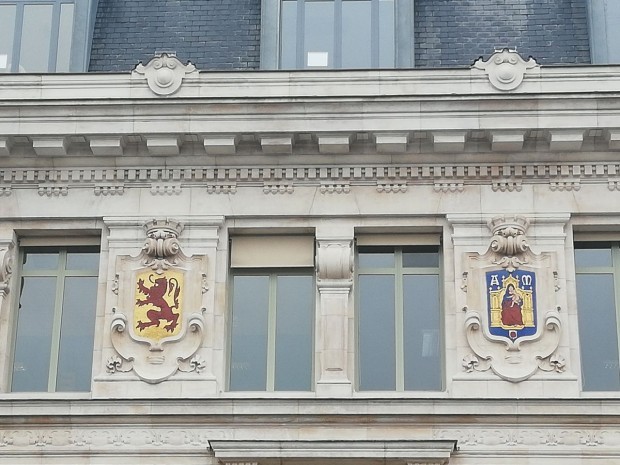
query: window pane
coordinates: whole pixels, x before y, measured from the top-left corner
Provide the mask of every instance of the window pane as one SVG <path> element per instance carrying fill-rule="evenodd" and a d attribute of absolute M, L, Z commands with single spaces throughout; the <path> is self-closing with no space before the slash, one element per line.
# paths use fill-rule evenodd
<path fill-rule="evenodd" d="M 424 247 L 416 246 L 415 251 L 406 249 L 403 252 L 403 267 L 428 268 L 435 268 L 439 267 L 439 256 L 437 247 Z"/>
<path fill-rule="evenodd" d="M 313 277 L 309 276 L 278 276 L 277 281 L 276 335 L 275 390 L 311 390 L 312 358 L 312 348 L 314 301 Z"/>
<path fill-rule="evenodd" d="M 92 353 L 94 341 L 95 313 L 97 294 L 97 277 L 69 277 L 65 279 L 64 299 L 63 303 L 56 391 L 90 391 L 92 363 Z M 77 358 L 75 354 L 82 354 Z"/>
<path fill-rule="evenodd" d="M 282 4 L 281 18 L 282 18 L 280 44 L 281 42 L 281 68 L 288 69 L 296 68 L 297 65 L 296 60 L 297 55 L 296 51 L 297 47 L 297 1 L 283 1 Z"/>
<path fill-rule="evenodd" d="M 612 266 L 612 259 L 611 244 L 609 243 L 602 242 L 598 243 L 582 243 L 576 244 L 575 255 L 575 263 L 577 268 L 600 267 L 607 267 Z"/>
<path fill-rule="evenodd" d="M 359 288 L 359 352 L 360 390 L 395 390 L 395 303 L 394 298 L 395 292 L 394 275 L 360 275 L 358 280 Z"/>
<path fill-rule="evenodd" d="M 49 57 L 51 34 L 53 5 L 24 5 L 22 33 L 20 55 L 20 72 L 45 72 L 49 71 Z"/>
<path fill-rule="evenodd" d="M 66 266 L 67 270 L 72 270 L 91 271 L 94 273 L 98 273 L 99 263 L 99 252 L 88 251 L 88 247 L 83 249 L 72 249 L 67 254 L 67 264 Z"/>
<path fill-rule="evenodd" d="M 268 311 L 269 299 L 269 276 L 234 276 L 233 281 L 233 299 L 230 378 L 230 390 L 266 390 L 266 385 Z"/>
<path fill-rule="evenodd" d="M 592 391 L 603 390 L 620 390 L 620 375 L 618 351 L 618 341 L 613 274 L 577 274 L 576 278 L 579 328 L 582 370 L 583 378 L 583 389 Z"/>
<path fill-rule="evenodd" d="M 56 289 L 56 277 L 23 277 L 19 306 L 13 372 L 12 391 L 48 391 L 48 383 L 50 360 L 50 350 L 52 342 L 52 334 Z"/>
<path fill-rule="evenodd" d="M 358 251 L 358 263 L 360 268 L 395 268 L 395 256 L 392 247 L 382 247 L 364 248 L 360 247 Z"/>
<path fill-rule="evenodd" d="M 72 4 L 65 3 L 61 4 L 59 28 L 58 43 L 56 69 L 57 72 L 68 72 L 70 69 L 71 47 L 73 34 L 73 25 L 74 5 Z"/>
<path fill-rule="evenodd" d="M 0 5 L 0 72 L 9 72 L 11 71 L 10 67 L 12 63 L 12 52 L 14 41 L 15 26 L 16 6 L 14 5 Z"/>
<path fill-rule="evenodd" d="M 382 68 L 393 68 L 395 65 L 395 25 L 394 2 L 393 0 L 379 0 L 379 66 Z"/>
<path fill-rule="evenodd" d="M 344 1 L 342 4 L 342 68 L 371 68 L 371 2 L 367 0 L 361 1 Z"/>
<path fill-rule="evenodd" d="M 441 357 L 440 342 L 439 279 L 438 275 L 409 275 L 403 277 L 404 333 L 404 378 L 406 390 L 441 390 Z"/>
<path fill-rule="evenodd" d="M 26 251 L 23 256 L 23 264 L 22 268 L 24 271 L 37 270 L 57 270 L 59 264 L 58 263 L 59 256 L 58 252 L 45 252 L 39 249 L 35 252 Z"/>
<path fill-rule="evenodd" d="M 334 37 L 334 1 L 306 1 L 305 6 L 304 39 L 305 48 L 304 53 L 306 67 L 333 67 Z"/>

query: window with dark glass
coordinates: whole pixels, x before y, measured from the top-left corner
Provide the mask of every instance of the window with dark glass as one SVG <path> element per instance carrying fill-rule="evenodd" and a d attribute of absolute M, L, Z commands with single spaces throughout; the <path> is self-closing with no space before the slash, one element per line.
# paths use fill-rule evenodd
<path fill-rule="evenodd" d="M 99 251 L 97 247 L 38 247 L 21 249 L 20 254 L 20 282 L 14 338 L 13 363 L 11 390 L 15 392 L 28 391 L 48 392 L 61 391 L 90 391 L 99 262 Z"/>
<path fill-rule="evenodd" d="M 280 236 L 266 237 L 246 236 L 233 238 L 231 258 L 231 325 L 229 376 L 229 391 L 308 391 L 312 389 L 313 332 L 315 308 L 315 287 L 313 263 L 314 243 L 312 236 Z"/>
<path fill-rule="evenodd" d="M 315 68 L 391 68 L 395 66 L 395 0 L 283 0 L 281 7 L 281 34 L 280 67 L 284 69 Z"/>
<path fill-rule="evenodd" d="M 431 245 L 397 246 L 357 246 L 357 273 L 356 291 L 358 360 L 358 389 L 363 390 L 442 390 L 442 366 L 440 300 L 440 263 L 439 246 Z"/>
<path fill-rule="evenodd" d="M 620 306 L 620 242 L 575 242 L 576 285 L 583 389 L 589 391 L 620 390 L 620 375 L 618 339 L 618 320 L 617 313 Z"/>
<path fill-rule="evenodd" d="M 0 0 L 0 72 L 21 73 L 67 72 L 86 71 L 96 4 L 95 0 L 6 0 Z"/>

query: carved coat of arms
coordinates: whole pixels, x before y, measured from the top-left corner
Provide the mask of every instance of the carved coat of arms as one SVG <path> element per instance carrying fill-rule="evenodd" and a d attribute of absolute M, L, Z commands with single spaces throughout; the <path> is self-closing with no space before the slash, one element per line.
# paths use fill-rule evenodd
<path fill-rule="evenodd" d="M 512 218 L 497 217 L 488 222 L 493 234 L 488 252 L 483 255 L 476 253 L 468 254 L 468 269 L 465 273 L 466 284 L 462 287 L 467 293 L 465 324 L 467 340 L 472 352 L 463 359 L 463 366 L 467 372 L 491 370 L 502 379 L 513 382 L 518 382 L 529 378 L 539 370 L 548 371 L 561 371 L 565 368 L 556 351 L 559 347 L 561 322 L 554 300 L 555 289 L 552 257 L 549 253 L 536 254 L 531 251 L 525 235 L 530 222 L 524 217 L 516 216 Z"/>
<path fill-rule="evenodd" d="M 147 239 L 138 257 L 122 256 L 118 258 L 118 283 L 119 308 L 115 308 L 112 323 L 112 344 L 118 355 L 111 358 L 107 365 L 109 374 L 132 371 L 142 380 L 151 383 L 163 381 L 178 372 L 198 372 L 205 367 L 196 354 L 202 342 L 204 326 L 202 297 L 207 290 L 203 283 L 206 276 L 206 256 L 188 257 L 183 254 L 178 237 L 183 228 L 182 224 L 171 220 L 159 221 L 153 220 L 145 225 Z"/>

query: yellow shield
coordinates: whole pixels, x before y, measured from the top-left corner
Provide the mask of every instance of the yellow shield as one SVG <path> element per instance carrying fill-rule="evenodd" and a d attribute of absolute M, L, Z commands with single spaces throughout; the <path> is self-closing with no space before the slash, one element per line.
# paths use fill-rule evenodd
<path fill-rule="evenodd" d="M 151 269 L 137 274 L 135 283 L 134 328 L 136 335 L 150 339 L 158 340 L 179 334 L 182 328 L 183 288 L 183 273 L 176 271 L 167 271 L 161 274 L 156 274 Z"/>

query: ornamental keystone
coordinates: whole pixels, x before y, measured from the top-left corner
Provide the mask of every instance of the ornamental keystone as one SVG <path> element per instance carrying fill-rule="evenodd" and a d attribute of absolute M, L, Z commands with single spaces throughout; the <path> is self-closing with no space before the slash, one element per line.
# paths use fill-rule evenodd
<path fill-rule="evenodd" d="M 166 53 L 156 54 L 145 66 L 140 62 L 132 72 L 132 78 L 146 78 L 148 86 L 156 95 L 165 96 L 171 95 L 177 91 L 181 86 L 185 77 L 190 76 L 197 76 L 198 72 L 193 64 L 189 62 L 185 65 L 173 54 Z"/>
<path fill-rule="evenodd" d="M 513 90 L 520 86 L 528 69 L 541 67 L 531 56 L 527 62 L 514 50 L 506 48 L 497 51 L 486 61 L 483 61 L 482 57 L 476 60 L 471 67 L 482 70 L 486 72 L 491 83 L 497 90 L 508 91 Z"/>

